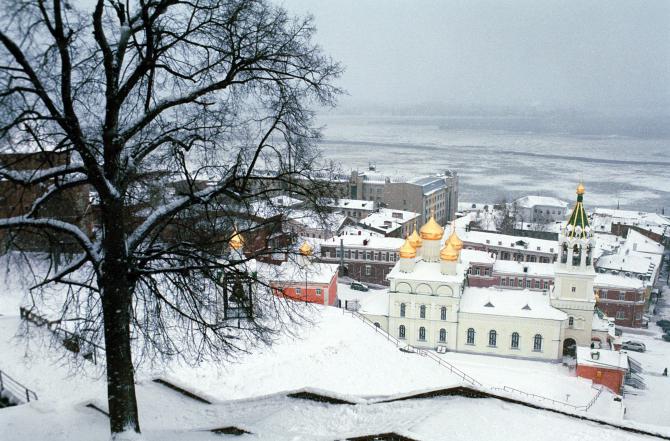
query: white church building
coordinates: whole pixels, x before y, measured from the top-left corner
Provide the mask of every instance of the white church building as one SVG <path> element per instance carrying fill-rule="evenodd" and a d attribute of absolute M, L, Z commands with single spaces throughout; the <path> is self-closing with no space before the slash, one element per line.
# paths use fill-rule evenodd
<path fill-rule="evenodd" d="M 390 282 L 388 313 L 363 313 L 392 335 L 412 346 L 437 349 L 443 347 L 450 351 L 464 352 L 553 361 L 561 360 L 564 354 L 578 346 L 589 346 L 593 340 L 607 341 L 613 334 L 613 328 L 607 319 L 596 313 L 593 283 L 595 276 L 592 258 L 593 240 L 583 203 L 584 186 L 580 184 L 577 190 L 577 200 L 567 225 L 558 238 L 561 254 L 555 265 L 555 285 L 551 291 L 537 292 L 491 288 L 467 287 L 468 263 L 461 259 L 462 242 L 453 228 L 448 237 L 432 216 L 426 224 L 409 236 L 399 250 L 399 260 L 387 276 Z"/>

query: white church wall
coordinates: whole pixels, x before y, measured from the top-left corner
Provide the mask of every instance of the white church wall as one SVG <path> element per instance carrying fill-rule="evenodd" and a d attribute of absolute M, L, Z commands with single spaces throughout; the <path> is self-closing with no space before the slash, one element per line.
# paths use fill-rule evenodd
<path fill-rule="evenodd" d="M 458 343 L 457 351 L 503 356 L 554 361 L 560 360 L 562 353 L 562 342 L 563 338 L 562 321 L 542 319 L 534 319 L 467 313 L 459 313 Z M 541 349 L 538 351 L 534 349 L 534 338 L 536 334 L 542 335 Z M 492 329 L 496 331 L 496 346 L 489 346 L 489 333 Z M 515 331 L 519 334 L 519 343 L 518 348 L 512 348 L 512 335 Z M 475 330 L 474 344 L 468 344 L 468 331 L 469 327 Z"/>

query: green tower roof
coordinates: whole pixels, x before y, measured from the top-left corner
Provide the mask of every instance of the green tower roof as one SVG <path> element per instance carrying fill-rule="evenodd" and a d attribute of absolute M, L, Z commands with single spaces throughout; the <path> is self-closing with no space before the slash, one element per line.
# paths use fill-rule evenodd
<path fill-rule="evenodd" d="M 586 239 L 588 236 L 587 226 L 590 229 L 587 215 L 583 205 L 583 196 L 585 189 L 581 182 L 577 188 L 577 200 L 567 224 L 565 234 L 569 238 L 581 238 Z"/>

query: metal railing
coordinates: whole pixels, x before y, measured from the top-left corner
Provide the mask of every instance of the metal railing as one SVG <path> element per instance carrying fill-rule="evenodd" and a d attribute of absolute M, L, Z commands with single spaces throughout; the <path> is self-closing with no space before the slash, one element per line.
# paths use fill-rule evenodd
<path fill-rule="evenodd" d="M 65 348 L 75 353 L 80 354 L 86 359 L 97 365 L 98 357 L 98 352 L 104 353 L 103 347 L 59 326 L 61 320 L 50 320 L 24 307 L 20 307 L 20 314 L 21 318 L 35 324 L 40 327 L 46 325 L 48 330 L 56 336 L 61 342 Z"/>
<path fill-rule="evenodd" d="M 37 400 L 38 398 L 35 392 L 27 388 L 1 370 L 0 371 L 0 393 L 5 392 L 5 391 L 13 398 L 22 403 L 27 403 L 33 400 Z"/>
<path fill-rule="evenodd" d="M 452 364 L 446 361 L 441 357 L 431 351 L 409 345 L 396 338 L 376 325 L 370 319 L 357 312 L 343 309 L 343 314 L 347 313 L 357 318 L 367 325 L 375 329 L 375 332 L 382 334 L 388 341 L 392 342 L 398 347 L 405 347 L 420 355 L 430 358 L 441 366 L 449 370 L 453 374 L 459 377 L 464 381 L 472 385 L 493 390 L 503 391 L 507 393 L 515 393 L 542 402 L 548 402 L 557 405 L 563 406 L 578 411 L 587 411 L 594 405 L 604 388 L 601 386 L 598 391 L 590 401 L 584 405 L 576 405 L 547 397 L 523 391 L 507 386 L 501 388 L 488 386 L 485 386 L 480 382 L 462 371 Z"/>
<path fill-rule="evenodd" d="M 631 386 L 637 389 L 646 389 L 646 384 L 641 376 L 631 372 L 631 373 L 627 374 L 624 380 L 624 384 Z"/>
<path fill-rule="evenodd" d="M 401 341 L 379 327 L 366 317 L 357 312 L 343 309 L 343 313 L 348 313 L 357 318 L 367 325 L 375 329 L 375 332 L 382 334 L 387 340 L 393 342 L 398 347 L 405 347 L 409 348 L 414 352 L 418 354 L 429 358 L 436 362 L 441 366 L 449 370 L 453 374 L 459 377 L 464 381 L 474 386 L 483 387 L 481 383 L 435 354 L 420 348 L 415 347 Z"/>
<path fill-rule="evenodd" d="M 604 386 L 601 385 L 596 394 L 587 404 L 584 409 L 584 411 L 588 411 L 595 403 L 600 396 L 604 389 Z"/>

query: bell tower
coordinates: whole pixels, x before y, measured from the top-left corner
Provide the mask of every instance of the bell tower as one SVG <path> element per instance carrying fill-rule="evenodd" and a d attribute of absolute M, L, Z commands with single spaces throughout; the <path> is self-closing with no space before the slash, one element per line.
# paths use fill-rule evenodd
<path fill-rule="evenodd" d="M 595 274 L 593 262 L 594 241 L 586 212 L 583 205 L 583 201 L 585 190 L 584 185 L 580 183 L 577 188 L 577 200 L 566 226 L 559 235 L 559 256 L 555 264 L 555 280 L 551 300 L 553 306 L 564 311 L 570 317 L 566 330 L 565 337 L 574 339 L 579 346 L 588 346 L 591 342 L 592 321 L 595 304 L 594 285 Z"/>

